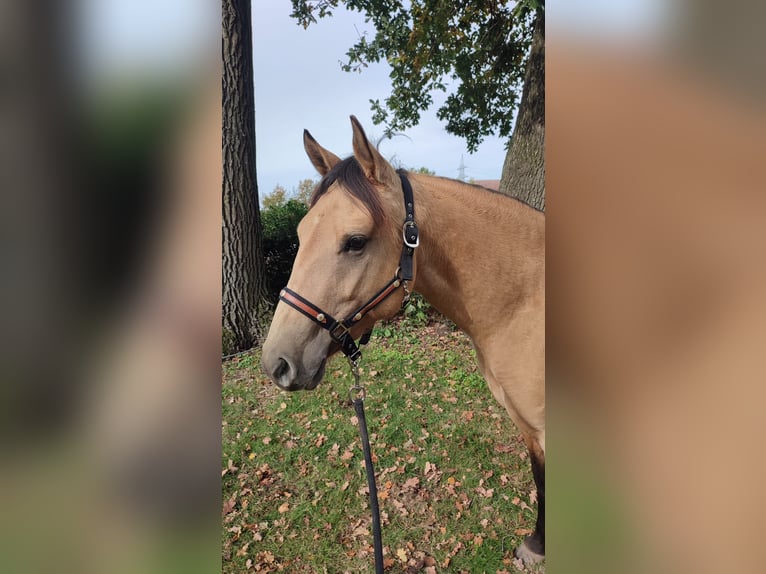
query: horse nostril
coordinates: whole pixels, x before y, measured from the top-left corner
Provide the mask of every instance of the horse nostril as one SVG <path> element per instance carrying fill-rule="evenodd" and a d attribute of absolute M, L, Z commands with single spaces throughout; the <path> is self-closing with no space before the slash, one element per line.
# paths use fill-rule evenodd
<path fill-rule="evenodd" d="M 276 366 L 273 372 L 274 379 L 278 380 L 288 373 L 290 369 L 288 362 L 284 358 L 279 358 Z"/>

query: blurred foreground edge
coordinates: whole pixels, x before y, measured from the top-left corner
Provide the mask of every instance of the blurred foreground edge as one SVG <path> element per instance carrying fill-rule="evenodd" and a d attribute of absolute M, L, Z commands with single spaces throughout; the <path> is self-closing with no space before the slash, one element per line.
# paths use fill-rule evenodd
<path fill-rule="evenodd" d="M 764 110 L 755 102 L 685 66 L 632 50 L 557 40 L 548 42 L 546 68 L 547 264 L 547 392 L 552 430 L 550 441 L 550 550 L 547 563 L 552 572 L 759 572 L 766 561 L 766 547 L 759 542 L 761 517 L 766 509 L 766 468 L 762 457 L 766 420 L 762 413 L 766 386 L 766 195 L 762 176 L 766 147 Z"/>

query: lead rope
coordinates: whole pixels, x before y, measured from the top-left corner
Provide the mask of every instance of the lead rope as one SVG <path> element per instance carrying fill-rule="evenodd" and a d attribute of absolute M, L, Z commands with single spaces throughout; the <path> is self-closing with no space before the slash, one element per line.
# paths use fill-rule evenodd
<path fill-rule="evenodd" d="M 380 517 L 376 481 L 371 452 L 364 408 L 364 401 L 366 397 L 366 388 L 360 384 L 360 379 L 358 363 L 349 359 L 349 363 L 356 383 L 349 391 L 357 417 L 365 462 L 365 466 L 369 490 L 372 519 L 372 526 L 375 566 L 375 574 L 383 574 L 384 570 L 382 541 Z"/>

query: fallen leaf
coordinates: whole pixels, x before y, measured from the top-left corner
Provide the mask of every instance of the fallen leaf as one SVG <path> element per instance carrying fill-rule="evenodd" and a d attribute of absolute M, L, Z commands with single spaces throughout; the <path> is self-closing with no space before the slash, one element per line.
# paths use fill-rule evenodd
<path fill-rule="evenodd" d="M 248 548 L 250 543 L 248 542 L 241 548 L 236 552 L 237 557 L 242 557 L 247 555 Z"/>
<path fill-rule="evenodd" d="M 279 506 L 278 511 L 281 514 L 285 513 L 289 511 L 289 503 L 286 502 Z"/>
<path fill-rule="evenodd" d="M 406 563 L 407 561 L 407 555 L 405 550 L 401 548 L 397 549 L 396 554 L 399 559 L 402 563 Z"/>
<path fill-rule="evenodd" d="M 268 445 L 272 440 L 272 438 L 270 437 L 266 437 L 262 440 L 263 444 Z"/>
<path fill-rule="evenodd" d="M 231 498 L 225 501 L 224 500 L 223 509 L 223 515 L 229 514 L 234 508 L 236 504 L 236 500 L 234 495 Z"/>
<path fill-rule="evenodd" d="M 403 488 L 408 489 L 414 489 L 419 485 L 420 481 L 418 477 L 411 477 L 404 482 Z"/>

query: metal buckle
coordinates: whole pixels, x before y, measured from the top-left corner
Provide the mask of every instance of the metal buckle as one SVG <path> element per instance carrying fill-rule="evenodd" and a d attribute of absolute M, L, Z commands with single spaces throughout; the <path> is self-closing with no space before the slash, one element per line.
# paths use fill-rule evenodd
<path fill-rule="evenodd" d="M 405 245 L 410 248 L 414 248 L 418 247 L 419 243 L 419 230 L 417 225 L 414 221 L 408 220 L 403 223 L 402 233 L 403 239 Z M 411 229 L 410 234 L 415 238 L 413 239 L 408 238 L 408 228 Z"/>
<path fill-rule="evenodd" d="M 342 321 L 338 321 L 337 324 L 330 329 L 329 330 L 331 337 L 337 341 L 340 341 L 342 337 L 346 334 L 350 336 L 350 329 L 344 325 Z M 341 333 L 339 336 L 335 334 L 339 329 Z"/>

